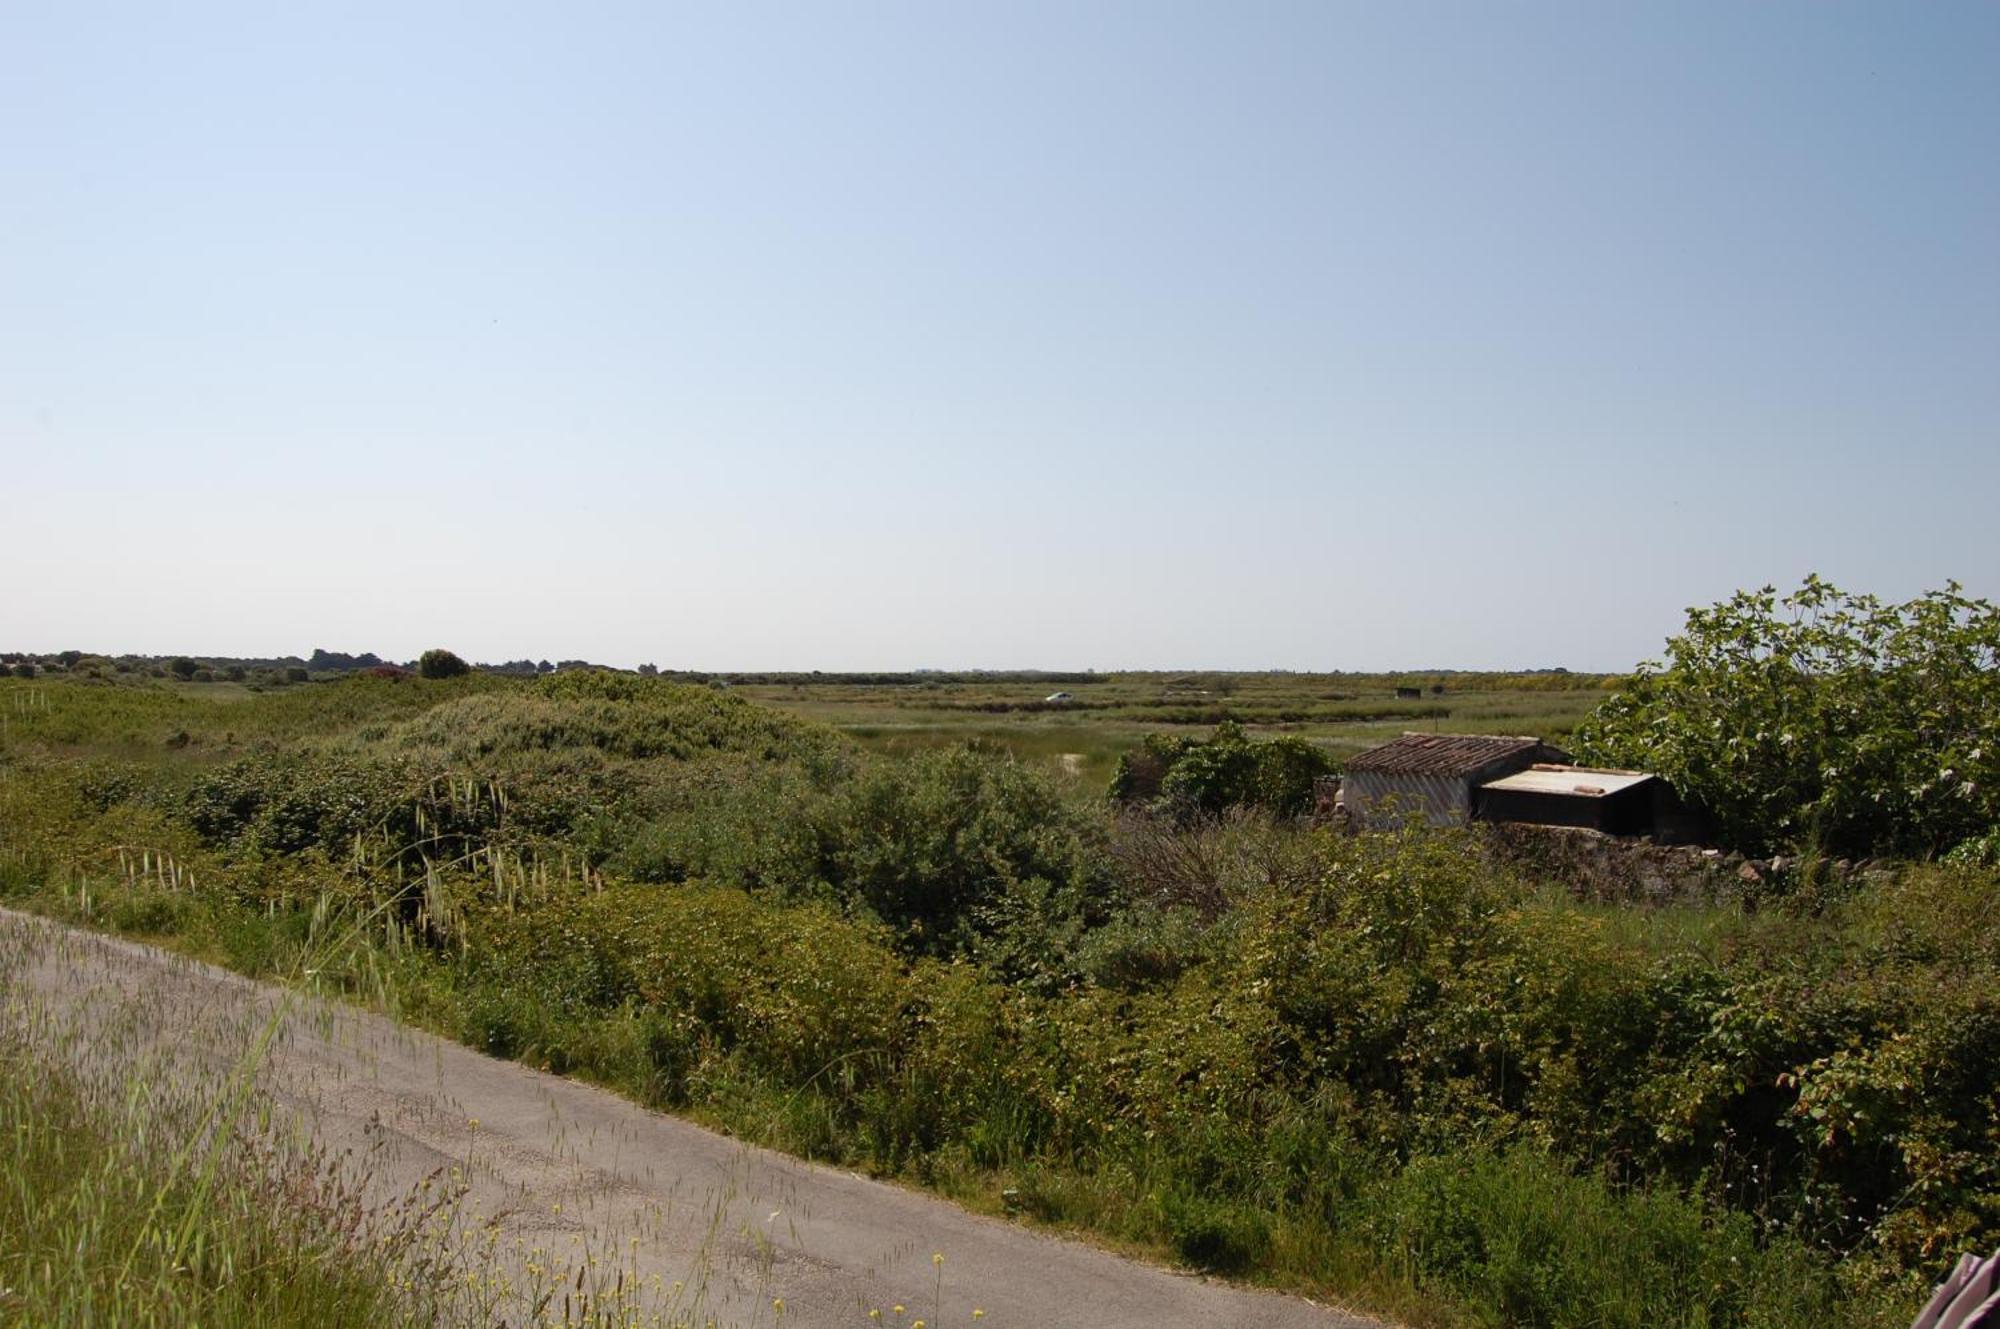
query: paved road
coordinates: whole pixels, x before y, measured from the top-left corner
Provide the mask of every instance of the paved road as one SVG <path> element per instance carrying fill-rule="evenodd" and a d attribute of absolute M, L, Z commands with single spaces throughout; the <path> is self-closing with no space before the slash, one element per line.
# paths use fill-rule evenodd
<path fill-rule="evenodd" d="M 1303 1300 L 1179 1274 L 965 1211 L 932 1197 L 759 1149 L 580 1084 L 503 1062 L 354 1009 L 267 986 L 157 950 L 0 911 L 0 961 L 16 978 L 8 1019 L 31 1007 L 82 1034 L 69 1055 L 98 1069 L 137 1057 L 153 1059 L 149 1073 L 219 1080 L 261 1036 L 256 1095 L 277 1133 L 307 1140 L 347 1166 L 375 1204 L 392 1202 L 431 1182 L 461 1187 L 455 1231 L 487 1260 L 481 1286 L 511 1289 L 495 1305 L 507 1321 L 531 1319 L 523 1289 L 560 1287 L 575 1299 L 578 1273 L 601 1307 L 620 1300 L 636 1323 L 791 1326 L 963 1325 L 994 1329 L 1360 1329 L 1375 1323 Z"/>

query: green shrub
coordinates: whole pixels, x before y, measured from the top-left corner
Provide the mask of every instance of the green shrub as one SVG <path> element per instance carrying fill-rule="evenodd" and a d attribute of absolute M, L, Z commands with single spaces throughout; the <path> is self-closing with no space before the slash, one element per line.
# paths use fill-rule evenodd
<path fill-rule="evenodd" d="M 404 763 L 383 763 L 324 753 L 258 754 L 214 768 L 194 779 L 180 806 L 188 824 L 211 844 L 229 846 L 252 855 L 289 855 L 311 850 L 337 856 L 352 852 L 357 836 L 386 835 L 396 844 L 423 842 L 433 858 L 450 858 L 464 844 L 462 838 L 481 824 L 481 810 L 491 822 L 491 806 L 432 795 L 438 792 L 418 769 Z"/>
<path fill-rule="evenodd" d="M 1149 801 L 1181 820 L 1216 817 L 1234 808 L 1256 808 L 1281 817 L 1296 817 L 1312 809 L 1316 782 L 1336 768 L 1331 756 L 1306 740 L 1290 737 L 1261 741 L 1249 740 L 1235 722 L 1224 722 L 1207 741 L 1149 736 L 1139 747 L 1122 755 L 1110 789 L 1113 800 L 1124 802 Z"/>
<path fill-rule="evenodd" d="M 1173 1249 L 1188 1265 L 1223 1273 L 1238 1272 L 1256 1266 L 1268 1253 L 1270 1245 L 1269 1222 L 1263 1214 L 1241 1202 L 1196 1189 L 1174 1189 L 1161 1199 L 1163 1220 Z"/>
<path fill-rule="evenodd" d="M 1192 736 L 1149 734 L 1136 746 L 1120 755 L 1109 791 L 1112 801 L 1127 803 L 1146 803 L 1158 797 L 1167 773 L 1174 763 L 1198 742 Z"/>
<path fill-rule="evenodd" d="M 1857 1304 L 1842 1297 L 1822 1256 L 1791 1239 L 1760 1243 L 1748 1219 L 1720 1212 L 1668 1186 L 1621 1192 L 1594 1176 L 1573 1174 L 1539 1150 L 1520 1148 L 1419 1159 L 1403 1171 L 1374 1202 L 1369 1227 L 1417 1281 L 1471 1305 L 1480 1321 L 1496 1325 L 1621 1327 L 1865 1323 L 1884 1308 L 1875 1297 Z"/>
<path fill-rule="evenodd" d="M 828 800 L 817 828 L 820 860 L 837 895 L 857 902 L 897 930 L 914 950 L 944 955 L 966 944 L 980 910 L 996 907 L 1010 889 L 1024 883 L 1041 883 L 1068 898 L 1057 907 L 1080 913 L 1107 884 L 1108 863 L 1091 831 L 1050 780 L 997 753 L 961 747 L 923 753 L 903 761 L 873 763 Z"/>
<path fill-rule="evenodd" d="M 2000 827 L 1979 835 L 1971 836 L 1954 846 L 1945 856 L 1946 862 L 1971 866 L 2000 867 Z"/>
<path fill-rule="evenodd" d="M 1093 981 L 1105 987 L 1134 991 L 1169 983 L 1204 958 L 1206 934 L 1195 912 L 1182 906 L 1160 910 L 1144 904 L 1120 914 L 1104 926 L 1091 931 L 1081 943 L 1077 966 Z"/>

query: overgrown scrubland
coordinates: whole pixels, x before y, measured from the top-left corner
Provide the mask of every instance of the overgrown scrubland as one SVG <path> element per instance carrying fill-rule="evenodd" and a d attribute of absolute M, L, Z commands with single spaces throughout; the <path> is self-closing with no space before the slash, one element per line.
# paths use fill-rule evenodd
<path fill-rule="evenodd" d="M 321 974 L 489 1051 L 591 1078 L 769 1143 L 916 1181 L 977 1203 L 1170 1254 L 1188 1264 L 1335 1294 L 1413 1321 L 1556 1325 L 1863 1324 L 1905 1319 L 1957 1252 L 2000 1237 L 2000 948 L 1992 929 L 2000 877 L 1975 865 L 1912 865 L 1838 893 L 1807 878 L 1780 885 L 1754 907 L 1588 908 L 1495 865 L 1464 835 L 1345 838 L 1251 815 L 1172 818 L 1112 809 L 978 744 L 891 758 L 721 692 L 649 680 L 567 672 L 540 681 L 351 679 L 223 703 L 131 686 L 0 684 L 0 897 L 274 973 L 338 918 L 368 923 Z"/>

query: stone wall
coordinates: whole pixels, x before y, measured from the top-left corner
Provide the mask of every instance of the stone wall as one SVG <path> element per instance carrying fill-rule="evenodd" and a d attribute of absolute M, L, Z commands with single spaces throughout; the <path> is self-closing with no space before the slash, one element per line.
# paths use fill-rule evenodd
<path fill-rule="evenodd" d="M 1563 884 L 1579 898 L 1601 902 L 1686 903 L 1749 902 L 1788 890 L 1799 874 L 1800 863 L 1782 856 L 1762 860 L 1701 846 L 1660 844 L 1649 838 L 1616 838 L 1592 830 L 1513 823 L 1479 823 L 1482 839 L 1497 859 L 1534 876 Z M 1873 870 L 1873 863 L 1840 860 L 1816 864 L 1817 871 L 1837 882 Z"/>

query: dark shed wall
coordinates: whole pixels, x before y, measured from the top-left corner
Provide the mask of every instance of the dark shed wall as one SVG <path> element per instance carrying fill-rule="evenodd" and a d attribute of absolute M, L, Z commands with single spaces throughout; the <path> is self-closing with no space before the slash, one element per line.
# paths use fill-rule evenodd
<path fill-rule="evenodd" d="M 1530 790 L 1486 789 L 1479 791 L 1477 816 L 1482 820 L 1587 828 L 1614 835 L 1641 835 L 1653 832 L 1654 783 L 1649 781 L 1604 796 L 1590 796 Z"/>

